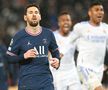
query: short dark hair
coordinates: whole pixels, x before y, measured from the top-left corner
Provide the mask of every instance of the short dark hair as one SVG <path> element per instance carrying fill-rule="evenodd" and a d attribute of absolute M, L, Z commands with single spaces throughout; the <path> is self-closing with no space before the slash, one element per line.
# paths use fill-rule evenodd
<path fill-rule="evenodd" d="M 40 9 L 40 8 L 38 4 L 34 3 L 30 3 L 26 5 L 24 9 L 24 15 L 26 15 L 28 7 L 29 8 L 30 7 L 34 7 L 38 8 L 39 11 Z"/>
<path fill-rule="evenodd" d="M 67 11 L 62 11 L 58 14 L 58 18 L 63 15 L 70 15 L 71 17 L 71 13 Z"/>
<path fill-rule="evenodd" d="M 103 5 L 102 0 L 93 0 L 90 5 L 89 8 L 93 8 L 91 7 L 98 5 Z"/>

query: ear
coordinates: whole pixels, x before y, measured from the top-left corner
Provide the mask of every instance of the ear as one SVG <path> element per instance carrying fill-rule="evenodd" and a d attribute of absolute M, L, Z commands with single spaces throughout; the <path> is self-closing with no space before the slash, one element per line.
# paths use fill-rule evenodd
<path fill-rule="evenodd" d="M 40 22 L 41 20 L 41 14 L 40 16 Z"/>
<path fill-rule="evenodd" d="M 27 18 L 25 14 L 24 16 L 24 20 L 27 21 Z"/>

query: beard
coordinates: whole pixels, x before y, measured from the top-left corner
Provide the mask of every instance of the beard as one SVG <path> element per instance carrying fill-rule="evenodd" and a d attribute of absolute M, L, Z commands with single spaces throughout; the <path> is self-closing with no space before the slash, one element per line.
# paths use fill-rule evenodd
<path fill-rule="evenodd" d="M 30 21 L 29 24 L 30 26 L 35 27 L 38 25 L 38 22 L 36 22 Z"/>

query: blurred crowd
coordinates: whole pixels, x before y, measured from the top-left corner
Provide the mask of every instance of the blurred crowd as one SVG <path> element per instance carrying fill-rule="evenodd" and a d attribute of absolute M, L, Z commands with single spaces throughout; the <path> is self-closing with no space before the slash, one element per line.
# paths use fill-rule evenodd
<path fill-rule="evenodd" d="M 23 20 L 23 10 L 26 4 L 27 3 L 29 2 L 30 3 L 34 2 L 39 4 L 40 6 L 42 17 L 41 25 L 42 24 L 44 26 L 51 28 L 52 30 L 56 30 L 58 28 L 57 23 L 57 17 L 58 13 L 62 10 L 66 10 L 70 12 L 71 12 L 72 17 L 74 22 L 72 23 L 75 23 L 82 20 L 85 20 L 87 16 L 87 10 L 89 5 L 92 0 L 0 0 L 0 28 L 1 32 L 0 33 L 0 37 L 3 38 L 4 41 L 7 47 L 9 44 L 9 40 L 7 39 L 10 39 L 17 31 L 18 30 L 23 27 L 25 26 L 25 24 Z M 103 0 L 103 3 L 105 11 L 105 16 L 104 21 L 107 22 L 108 22 L 108 5 L 107 7 L 108 0 Z"/>
<path fill-rule="evenodd" d="M 57 19 L 58 13 L 62 10 L 66 10 L 70 12 L 73 20 L 73 25 L 77 22 L 84 20 L 87 18 L 87 10 L 89 5 L 92 0 L 0 0 L 0 43 L 1 43 L 7 47 L 5 48 L 7 48 L 13 35 L 19 30 L 25 26 L 25 23 L 23 19 L 23 11 L 26 4 L 27 3 L 38 3 L 40 5 L 40 9 L 42 17 L 41 25 L 52 29 L 53 31 L 57 29 L 58 28 L 57 23 Z M 5 72 L 8 72 L 8 81 L 9 85 L 16 85 L 17 78 L 18 72 L 18 67 L 20 67 L 16 64 L 9 64 L 8 69 L 10 69 Z M 104 20 L 107 24 L 108 22 L 108 0 L 103 0 L 103 3 L 105 12 L 105 16 Z M 108 72 L 107 70 L 107 74 L 103 75 L 105 76 L 104 79 L 108 78 Z M 105 81 L 105 84 L 108 83 L 108 81 Z M 108 57 L 106 57 L 107 59 L 108 61 Z M 103 82 L 104 84 L 104 81 Z"/>

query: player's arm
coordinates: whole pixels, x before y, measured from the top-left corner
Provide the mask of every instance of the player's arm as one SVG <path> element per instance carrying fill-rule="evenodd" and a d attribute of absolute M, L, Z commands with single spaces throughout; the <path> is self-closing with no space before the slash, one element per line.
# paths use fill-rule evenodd
<path fill-rule="evenodd" d="M 18 55 L 20 56 L 15 55 L 11 55 L 6 53 L 5 57 L 6 57 L 8 62 L 11 63 L 18 63 L 23 60 L 24 60 L 24 55 Z"/>
<path fill-rule="evenodd" d="M 21 53 L 20 49 L 21 45 L 22 40 L 21 42 L 22 39 L 20 35 L 21 34 L 16 34 L 12 39 L 8 49 L 6 53 L 6 55 L 8 62 L 13 63 L 15 63 L 20 62 L 24 60 L 28 60 L 30 58 L 36 58 L 37 53 L 35 49 L 33 48 L 34 49 L 29 49 L 29 50 Z"/>
<path fill-rule="evenodd" d="M 24 55 L 23 54 L 19 55 L 20 45 L 20 41 L 19 37 L 20 39 L 19 35 L 15 35 L 11 40 L 10 44 L 6 53 L 6 57 L 8 62 L 11 63 L 15 63 L 19 62 L 24 59 Z"/>
<path fill-rule="evenodd" d="M 16 55 L 10 52 L 7 52 L 6 56 L 8 60 L 8 62 L 12 63 L 16 63 L 20 62 L 24 60 L 28 60 L 30 58 L 36 58 L 37 54 L 37 52 L 33 49 L 31 49 L 25 52 L 25 53 L 20 55 Z"/>
<path fill-rule="evenodd" d="M 52 61 L 51 66 L 57 69 L 58 67 L 59 69 L 60 63 L 60 54 L 58 49 L 58 45 L 57 44 L 53 33 L 51 33 L 51 41 L 49 47 L 49 51 L 51 52 L 52 58 L 49 60 Z"/>

